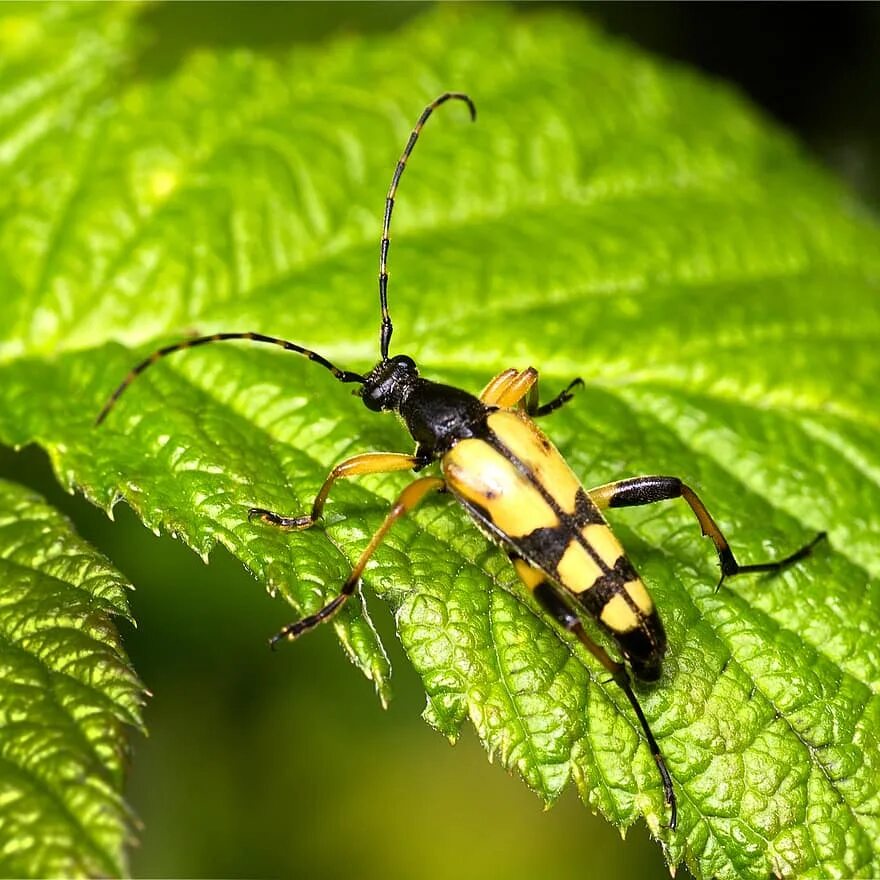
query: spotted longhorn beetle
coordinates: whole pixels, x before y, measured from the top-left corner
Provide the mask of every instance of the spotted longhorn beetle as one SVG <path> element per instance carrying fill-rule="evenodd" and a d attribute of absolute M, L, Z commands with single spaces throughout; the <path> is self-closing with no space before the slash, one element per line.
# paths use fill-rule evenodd
<path fill-rule="evenodd" d="M 747 573 L 777 571 L 807 556 L 824 533 L 787 557 L 777 561 L 740 566 L 716 522 L 693 489 L 674 476 L 637 476 L 585 490 L 560 453 L 533 422 L 571 401 L 579 377 L 548 402 L 539 404 L 537 370 L 504 369 L 477 395 L 421 377 L 413 359 L 406 355 L 388 356 L 393 328 L 387 301 L 389 233 L 397 186 L 422 128 L 435 108 L 452 99 L 465 102 L 474 121 L 477 108 L 466 94 L 447 91 L 425 106 L 397 163 L 386 199 L 379 262 L 380 360 L 366 375 L 340 369 L 316 352 L 289 341 L 252 332 L 230 332 L 192 338 L 160 349 L 134 367 L 106 402 L 95 423 L 100 424 L 129 385 L 148 367 L 173 352 L 219 341 L 246 340 L 275 345 L 304 356 L 329 370 L 338 381 L 360 385 L 356 393 L 371 412 L 394 411 L 402 420 L 417 445 L 414 453 L 370 452 L 351 457 L 333 468 L 321 487 L 308 514 L 291 517 L 261 508 L 250 508 L 249 517 L 286 530 L 308 529 L 321 519 L 327 497 L 336 480 L 357 475 L 409 470 L 417 472 L 439 460 L 441 476 L 421 476 L 404 489 L 354 566 L 341 591 L 320 610 L 284 627 L 269 643 L 293 639 L 331 617 L 355 591 L 367 563 L 393 524 L 432 492 L 446 491 L 458 500 L 485 535 L 505 549 L 522 581 L 542 608 L 563 628 L 573 634 L 610 674 L 626 696 L 642 728 L 659 772 L 673 830 L 677 820 L 676 796 L 669 771 L 632 686 L 625 664 L 615 660 L 586 633 L 578 611 L 586 611 L 617 644 L 636 679 L 650 683 L 659 679 L 666 646 L 666 634 L 649 593 L 603 517 L 602 510 L 684 498 L 696 517 L 704 535 L 712 539 L 720 561 L 721 579 Z"/>

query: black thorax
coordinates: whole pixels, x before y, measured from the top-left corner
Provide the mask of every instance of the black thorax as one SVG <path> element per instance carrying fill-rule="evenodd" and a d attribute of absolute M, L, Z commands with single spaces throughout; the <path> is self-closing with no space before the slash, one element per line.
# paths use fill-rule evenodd
<path fill-rule="evenodd" d="M 475 396 L 459 388 L 438 383 L 420 377 L 414 361 L 406 355 L 398 355 L 377 365 L 366 377 L 360 394 L 366 406 L 373 411 L 393 411 L 399 415 L 418 446 L 418 454 L 426 463 L 441 456 L 463 438 L 487 435 L 486 418 L 490 409 Z"/>

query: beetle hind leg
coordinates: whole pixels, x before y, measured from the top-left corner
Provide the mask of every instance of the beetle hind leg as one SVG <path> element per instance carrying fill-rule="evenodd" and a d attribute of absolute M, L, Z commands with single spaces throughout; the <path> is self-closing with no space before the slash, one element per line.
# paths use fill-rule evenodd
<path fill-rule="evenodd" d="M 661 751 L 632 687 L 632 682 L 624 664 L 616 661 L 586 633 L 582 622 L 553 584 L 547 580 L 543 572 L 529 564 L 515 553 L 509 553 L 510 557 L 520 578 L 544 610 L 564 629 L 572 633 L 603 666 L 611 675 L 612 679 L 624 693 L 633 710 L 643 731 L 660 776 L 665 801 L 670 811 L 669 828 L 674 830 L 677 823 L 677 802 L 671 777 Z"/>
<path fill-rule="evenodd" d="M 677 477 L 667 476 L 640 476 L 610 483 L 588 491 L 592 501 L 601 509 L 644 505 L 680 497 L 686 501 L 697 519 L 703 534 L 713 541 L 719 560 L 721 576 L 716 589 L 720 588 L 726 578 L 745 574 L 762 572 L 771 573 L 778 572 L 807 557 L 818 543 L 828 537 L 825 531 L 820 532 L 812 540 L 782 559 L 750 564 L 740 564 L 736 559 L 725 536 L 696 492 Z"/>

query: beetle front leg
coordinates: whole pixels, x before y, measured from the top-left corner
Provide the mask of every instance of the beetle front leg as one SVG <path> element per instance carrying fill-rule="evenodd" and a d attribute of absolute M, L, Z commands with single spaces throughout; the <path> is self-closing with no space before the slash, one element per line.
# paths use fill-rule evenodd
<path fill-rule="evenodd" d="M 359 475 L 417 469 L 424 466 L 418 456 L 398 453 L 374 453 L 357 455 L 341 463 L 332 469 L 316 496 L 309 514 L 297 516 L 286 516 L 261 508 L 250 508 L 247 515 L 250 520 L 259 519 L 267 523 L 285 530 L 301 530 L 309 528 L 322 517 L 323 509 L 331 488 L 337 479 Z"/>
<path fill-rule="evenodd" d="M 545 404 L 539 405 L 538 385 L 537 380 L 530 390 L 526 403 L 526 413 L 533 418 L 538 418 L 553 412 L 572 400 L 574 396 L 573 391 L 576 387 L 584 387 L 584 381 L 578 377 L 573 380 L 554 398 Z"/>
<path fill-rule="evenodd" d="M 576 378 L 554 398 L 545 404 L 539 405 L 538 371 L 530 367 L 521 372 L 511 368 L 504 371 L 493 378 L 480 394 L 480 399 L 483 403 L 504 408 L 515 407 L 518 403 L 530 417 L 537 418 L 548 414 L 556 410 L 572 399 L 572 392 L 575 387 L 584 385 L 582 379 Z"/>

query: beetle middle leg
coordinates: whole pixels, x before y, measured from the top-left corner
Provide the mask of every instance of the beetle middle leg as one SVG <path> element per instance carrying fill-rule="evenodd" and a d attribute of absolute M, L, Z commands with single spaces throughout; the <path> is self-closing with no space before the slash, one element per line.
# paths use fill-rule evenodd
<path fill-rule="evenodd" d="M 687 502 L 697 519 L 703 534 L 711 538 L 716 548 L 721 569 L 720 587 L 725 578 L 744 574 L 762 572 L 777 572 L 807 557 L 818 542 L 826 537 L 826 532 L 822 531 L 809 542 L 791 554 L 779 560 L 744 565 L 737 562 L 726 538 L 696 492 L 675 476 L 641 476 L 613 482 L 588 491 L 591 500 L 601 509 L 644 505 L 681 497 Z"/>
<path fill-rule="evenodd" d="M 530 367 L 521 372 L 511 368 L 505 370 L 492 379 L 480 394 L 480 400 L 485 404 L 506 408 L 520 404 L 528 415 L 535 418 L 549 414 L 559 408 L 572 399 L 574 387 L 584 384 L 581 378 L 576 378 L 554 398 L 545 404 L 539 404 L 538 371 Z"/>
<path fill-rule="evenodd" d="M 415 456 L 409 454 L 372 452 L 358 455 L 344 461 L 332 469 L 322 485 L 313 503 L 311 513 L 298 516 L 287 516 L 261 508 L 250 508 L 248 512 L 249 520 L 257 519 L 286 530 L 301 530 L 309 528 L 322 517 L 323 509 L 331 488 L 337 479 L 358 475 L 391 472 L 414 469 L 419 466 L 420 460 Z"/>
<path fill-rule="evenodd" d="M 660 776 L 665 800 L 670 810 L 669 828 L 675 829 L 677 822 L 677 804 L 671 777 L 660 749 L 632 687 L 631 678 L 623 663 L 613 660 L 609 654 L 586 633 L 582 622 L 553 584 L 547 580 L 543 573 L 529 564 L 515 553 L 509 553 L 519 576 L 545 611 L 554 618 L 561 627 L 572 633 L 609 672 L 613 680 L 625 694 L 643 730 Z"/>
<path fill-rule="evenodd" d="M 274 647 L 280 640 L 292 640 L 326 620 L 332 617 L 355 591 L 367 563 L 394 523 L 417 506 L 429 492 L 442 490 L 446 484 L 443 479 L 436 477 L 423 477 L 416 480 L 404 489 L 362 553 L 342 587 L 340 593 L 316 612 L 286 626 L 270 639 L 270 646 Z"/>

